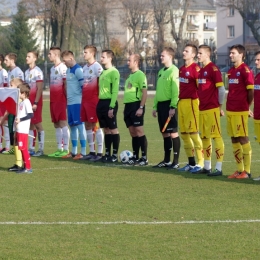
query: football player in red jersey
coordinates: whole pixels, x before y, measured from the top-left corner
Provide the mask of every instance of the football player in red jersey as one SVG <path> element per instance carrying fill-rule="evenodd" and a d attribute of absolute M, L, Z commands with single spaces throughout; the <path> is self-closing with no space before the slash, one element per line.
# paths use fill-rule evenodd
<path fill-rule="evenodd" d="M 179 69 L 179 75 L 180 87 L 178 107 L 178 120 L 181 137 L 184 143 L 184 147 L 186 154 L 188 158 L 188 164 L 177 171 L 189 171 L 195 173 L 200 171 L 204 165 L 203 153 L 202 146 L 202 142 L 199 135 L 199 111 L 198 86 L 197 87 L 198 79 L 198 75 L 200 68 L 195 62 L 194 60 L 197 55 L 197 47 L 192 44 L 187 44 L 184 49 L 183 54 L 183 58 L 186 64 Z M 198 164 L 196 165 L 194 154 L 194 149 L 198 160 Z"/>
<path fill-rule="evenodd" d="M 34 150 L 33 141 L 34 143 L 33 137 L 29 137 L 30 148 L 29 146 L 30 151 L 29 151 L 32 156 L 42 156 L 44 149 L 44 141 L 45 133 L 42 124 L 42 117 L 43 99 L 42 95 L 43 89 L 43 73 L 41 69 L 37 65 L 36 67 L 36 62 L 38 58 L 38 53 L 34 51 L 28 51 L 26 58 L 26 63 L 30 66 L 25 72 L 25 82 L 29 84 L 30 88 L 30 92 L 29 99 L 31 103 L 34 115 L 31 121 L 30 130 L 30 134 L 33 134 L 33 130 L 36 128 L 38 135 L 39 149 L 35 154 Z"/>
<path fill-rule="evenodd" d="M 200 114 L 199 119 L 199 125 L 200 135 L 202 139 L 204 155 L 204 167 L 199 173 L 205 173 L 209 176 L 217 176 L 222 175 L 222 165 L 224 153 L 224 145 L 223 140 L 221 134 L 220 119 L 220 115 L 224 115 L 221 107 L 224 101 L 225 94 L 225 90 L 223 82 L 221 73 L 218 68 L 215 64 L 211 62 L 210 58 L 211 54 L 211 48 L 207 45 L 200 45 L 198 52 L 198 61 L 202 63 L 202 67 L 200 70 L 198 78 L 198 94 L 200 102 L 199 105 Z M 217 162 L 214 170 L 211 172 L 211 162 L 212 146 L 211 139 L 213 139 L 215 144 L 215 151 Z"/>
<path fill-rule="evenodd" d="M 243 45 L 238 44 L 234 45 L 230 48 L 230 59 L 234 66 L 228 71 L 229 91 L 227 98 L 226 108 L 227 112 L 227 130 L 232 142 L 234 156 L 236 161 L 237 166 L 237 170 L 231 175 L 227 178 L 234 178 L 239 179 L 250 178 L 251 156 L 252 151 L 250 143 L 248 137 L 248 124 L 249 108 L 253 100 L 254 86 L 254 79 L 252 71 L 250 69 L 243 61 L 244 60 L 246 51 Z"/>

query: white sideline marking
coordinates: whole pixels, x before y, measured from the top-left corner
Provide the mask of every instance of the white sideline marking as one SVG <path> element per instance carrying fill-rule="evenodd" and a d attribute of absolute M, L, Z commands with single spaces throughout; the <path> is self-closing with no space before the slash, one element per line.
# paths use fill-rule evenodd
<path fill-rule="evenodd" d="M 178 222 L 170 221 L 158 221 L 150 222 L 124 221 L 104 222 L 103 221 L 99 222 L 39 222 L 18 222 L 12 221 L 4 222 L 0 222 L 0 225 L 118 225 L 122 224 L 133 225 L 157 225 L 178 224 L 207 224 L 228 223 L 235 223 L 233 224 L 242 223 L 260 223 L 260 219 L 256 219 L 254 220 L 225 220 L 199 221 L 192 221 L 194 220 L 186 221 L 176 221 Z"/>

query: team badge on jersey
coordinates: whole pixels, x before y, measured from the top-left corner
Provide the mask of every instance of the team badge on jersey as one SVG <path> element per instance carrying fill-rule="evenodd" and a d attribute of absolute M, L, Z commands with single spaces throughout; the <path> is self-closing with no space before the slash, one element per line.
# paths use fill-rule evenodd
<path fill-rule="evenodd" d="M 132 87 L 132 85 L 129 81 L 127 88 L 128 86 L 128 89 L 131 89 Z"/>
<path fill-rule="evenodd" d="M 207 71 L 205 71 L 204 74 L 204 76 L 207 76 Z"/>
<path fill-rule="evenodd" d="M 237 72 L 236 76 L 240 76 L 240 72 Z"/>
<path fill-rule="evenodd" d="M 32 74 L 31 73 L 29 77 L 32 78 Z"/>
<path fill-rule="evenodd" d="M 91 74 L 94 72 L 91 70 L 88 72 Z"/>
<path fill-rule="evenodd" d="M 55 74 L 58 74 L 58 71 L 56 69 Z"/>
<path fill-rule="evenodd" d="M 184 74 L 187 76 L 191 75 L 190 74 L 188 71 Z"/>
<path fill-rule="evenodd" d="M 11 79 L 15 78 L 14 77 L 14 75 L 11 75 Z"/>

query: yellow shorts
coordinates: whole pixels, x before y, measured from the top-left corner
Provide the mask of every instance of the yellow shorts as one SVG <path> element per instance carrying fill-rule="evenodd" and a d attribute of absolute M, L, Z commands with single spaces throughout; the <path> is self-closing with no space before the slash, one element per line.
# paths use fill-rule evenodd
<path fill-rule="evenodd" d="M 255 140 L 260 143 L 260 120 L 254 120 L 254 126 Z"/>
<path fill-rule="evenodd" d="M 180 99 L 178 103 L 178 122 L 179 128 L 181 133 L 185 132 L 187 133 L 198 132 L 199 124 L 199 100 L 197 99 Z"/>
<path fill-rule="evenodd" d="M 228 111 L 226 112 L 227 124 L 227 131 L 229 136 L 234 137 L 243 137 L 248 136 L 248 115 L 249 115 L 248 111 L 234 112 Z"/>
<path fill-rule="evenodd" d="M 221 137 L 220 118 L 220 108 L 215 108 L 213 109 L 201 111 L 199 113 L 199 129 L 201 138 L 214 138 Z"/>

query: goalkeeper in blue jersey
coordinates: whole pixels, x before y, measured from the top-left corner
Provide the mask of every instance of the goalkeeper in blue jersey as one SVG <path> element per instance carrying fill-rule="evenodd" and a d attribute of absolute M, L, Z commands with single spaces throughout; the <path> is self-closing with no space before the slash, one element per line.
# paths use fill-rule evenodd
<path fill-rule="evenodd" d="M 68 50 L 67 50 L 62 53 L 62 58 L 64 62 L 67 67 L 66 75 L 67 93 L 67 103 L 68 123 L 70 127 L 71 131 L 71 136 L 72 148 L 71 152 L 66 155 L 62 156 L 62 158 L 72 158 L 76 160 L 80 159 L 86 155 L 86 133 L 85 129 L 84 124 L 80 119 L 80 114 L 82 97 L 83 77 L 83 70 L 81 66 L 76 63 L 73 52 Z M 81 147 L 80 153 L 78 153 L 77 145 L 78 143 L 78 136 L 79 136 Z"/>

